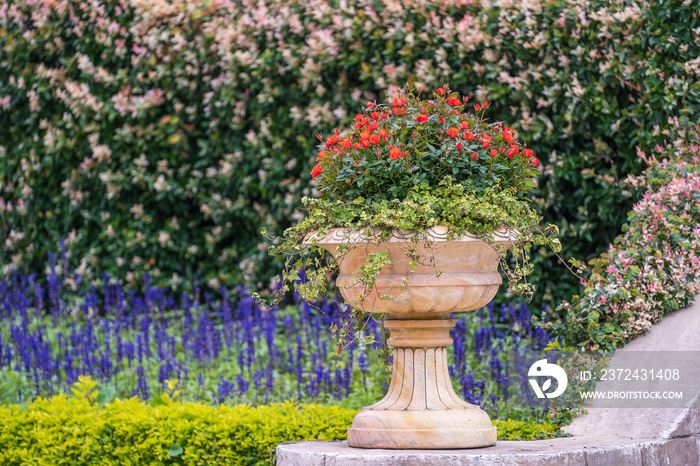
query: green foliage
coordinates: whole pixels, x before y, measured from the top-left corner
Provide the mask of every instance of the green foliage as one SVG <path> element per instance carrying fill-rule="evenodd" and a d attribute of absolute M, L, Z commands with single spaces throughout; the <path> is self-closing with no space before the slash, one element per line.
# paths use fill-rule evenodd
<path fill-rule="evenodd" d="M 208 4 L 111 1 L 106 3 L 65 0 L 42 3 L 19 0 L 0 16 L 0 222 L 0 263 L 5 276 L 14 270 L 44 273 L 47 252 L 58 252 L 60 237 L 66 235 L 71 253 L 68 279 L 76 269 L 88 280 L 107 272 L 132 284 L 146 271 L 156 283 L 188 288 L 194 273 L 208 286 L 231 285 L 246 279 L 264 284 L 281 266 L 273 268 L 257 233 L 264 224 L 275 237 L 302 217 L 300 199 L 313 194 L 308 185 L 317 142 L 308 135 L 350 123 L 352 117 L 343 110 L 379 98 L 394 84 L 434 89 L 449 81 L 454 89 L 478 102 L 490 101 L 493 112 L 512 122 L 542 161 L 536 197 L 544 221 L 559 226 L 566 255 L 591 259 L 616 236 L 634 199 L 618 182 L 628 173 L 642 170 L 633 148 L 652 149 L 664 136 L 669 117 L 684 114 L 696 119 L 700 105 L 698 15 L 697 1 L 668 0 L 635 4 L 595 0 L 582 4 L 576 1 L 517 2 L 506 8 L 495 2 L 428 2 L 397 9 L 375 0 L 366 5 L 291 1 L 280 8 L 278 2 Z M 541 253 L 532 257 L 544 301 L 554 304 L 575 293 L 578 286 Z"/>
<path fill-rule="evenodd" d="M 356 411 L 335 406 L 305 405 L 283 403 L 254 407 L 244 405 L 215 407 L 197 403 L 172 403 L 152 407 L 134 398 L 114 401 L 102 407 L 80 397 L 70 398 L 63 394 L 48 399 L 40 398 L 25 406 L 13 405 L 0 407 L 0 418 L 4 420 L 0 433 L 0 463 L 10 466 L 30 463 L 38 466 L 64 464 L 97 465 L 177 465 L 196 464 L 219 465 L 265 465 L 274 461 L 274 450 L 278 444 L 308 440 L 344 440 Z M 498 427 L 498 440 L 530 440 L 552 438 L 563 435 L 555 424 L 507 420 L 492 422 Z"/>
<path fill-rule="evenodd" d="M 559 310 L 566 318 L 540 324 L 546 329 L 562 338 L 572 346 L 593 350 L 614 350 L 645 332 L 665 314 L 691 304 L 700 285 L 700 159 L 698 152 L 700 133 L 697 126 L 681 122 L 673 131 L 666 134 L 674 140 L 656 149 L 661 162 L 654 156 L 640 152 L 640 156 L 651 165 L 643 176 L 630 178 L 626 181 L 631 188 L 647 188 L 643 198 L 628 215 L 628 221 L 607 252 L 592 260 L 593 272 L 587 280 L 582 294 L 562 303 Z"/>
<path fill-rule="evenodd" d="M 346 438 L 346 432 L 356 411 L 333 406 L 305 405 L 282 403 L 255 407 L 244 405 L 215 407 L 203 404 L 174 402 L 152 407 L 135 398 L 116 400 L 102 407 L 80 397 L 70 398 L 62 394 L 47 400 L 40 398 L 27 406 L 13 405 L 0 407 L 0 463 L 7 466 L 31 464 L 52 466 L 62 464 L 99 465 L 184 465 L 188 464 L 239 465 L 270 464 L 278 443 L 305 440 L 341 440 Z"/>
<path fill-rule="evenodd" d="M 95 391 L 98 384 L 98 382 L 93 380 L 90 376 L 79 376 L 79 381 L 75 383 L 71 390 L 72 393 L 79 398 L 83 398 L 91 401 L 97 398 L 99 392 Z"/>
<path fill-rule="evenodd" d="M 429 235 L 429 229 L 436 226 L 447 227 L 447 241 L 468 234 L 477 235 L 494 246 L 501 255 L 500 264 L 509 281 L 509 291 L 532 297 L 535 285 L 526 281 L 533 265 L 529 262 L 531 246 L 546 245 L 556 253 L 561 249 L 555 226 L 549 225 L 542 231 L 538 226 L 540 219 L 527 201 L 516 192 L 515 188 L 483 187 L 480 193 L 471 185 L 454 184 L 449 174 L 436 185 L 432 186 L 415 185 L 409 188 L 405 198 L 379 198 L 371 202 L 361 197 L 350 200 L 327 198 L 302 200 L 310 213 L 303 221 L 285 231 L 284 238 L 273 240 L 277 245 L 270 248 L 271 254 L 285 254 L 289 255 L 286 268 L 282 275 L 282 290 L 288 290 L 291 280 L 295 289 L 306 299 L 314 299 L 325 294 L 330 279 L 338 269 L 339 265 L 351 250 L 367 244 L 380 244 L 398 232 L 416 233 L 409 239 L 414 245 L 404 251 L 411 262 L 404 281 L 404 288 L 419 264 L 430 266 L 437 275 L 443 273 L 436 268 L 432 248 L 434 241 Z M 339 333 L 339 350 L 349 337 L 361 332 L 366 322 L 366 313 L 374 310 L 365 304 L 365 299 L 373 293 L 378 274 L 390 264 L 388 255 L 381 251 L 368 251 L 354 280 L 363 290 L 349 315 L 345 316 L 344 326 Z M 348 240 L 332 259 L 318 243 L 332 228 L 343 228 L 349 231 Z M 500 248 L 495 242 L 498 231 L 512 232 L 518 241 L 508 242 L 516 261 L 513 267 L 506 259 L 507 248 Z M 307 280 L 298 280 L 297 270 L 303 266 Z M 392 299 L 393 296 L 376 294 L 381 299 Z M 418 250 L 418 244 L 423 244 L 423 251 Z"/>
<path fill-rule="evenodd" d="M 498 433 L 498 440 L 512 440 L 516 441 L 523 440 L 537 440 L 548 439 L 568 436 L 561 431 L 559 426 L 555 424 L 547 422 L 539 423 L 535 421 L 516 421 L 510 420 L 495 420 L 491 422 L 497 427 Z"/>

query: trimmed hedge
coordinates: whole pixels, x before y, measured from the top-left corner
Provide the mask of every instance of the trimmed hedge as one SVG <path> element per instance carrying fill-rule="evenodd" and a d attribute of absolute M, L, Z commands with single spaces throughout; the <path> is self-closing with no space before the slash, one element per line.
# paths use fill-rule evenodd
<path fill-rule="evenodd" d="M 90 465 L 166 465 L 205 464 L 209 466 L 271 464 L 277 444 L 305 440 L 344 440 L 356 411 L 335 406 L 300 405 L 289 402 L 255 407 L 244 405 L 216 407 L 198 403 L 179 403 L 167 398 L 167 404 L 151 406 L 135 398 L 114 401 L 102 407 L 84 397 L 69 397 L 62 393 L 50 399 L 39 398 L 27 406 L 13 405 L 0 407 L 0 463 L 7 466 L 31 464 L 36 466 L 69 464 Z M 551 438 L 562 435 L 558 426 L 548 423 L 508 421 L 492 421 L 498 428 L 499 440 L 529 440 Z"/>
<path fill-rule="evenodd" d="M 187 464 L 228 465 L 269 464 L 278 443 L 300 440 L 337 440 L 346 438 L 346 432 L 356 411 L 333 406 L 301 405 L 282 403 L 256 407 L 244 405 L 215 407 L 203 404 L 174 402 L 164 405 L 152 407 L 135 398 L 113 401 L 102 408 L 84 398 L 70 398 L 62 394 L 47 400 L 40 398 L 27 406 L 12 405 L 0 408 L 0 465 L 60 465 L 65 464 L 94 465 L 183 465 Z"/>
<path fill-rule="evenodd" d="M 60 252 L 59 239 L 65 235 L 69 254 L 68 280 L 76 270 L 84 281 L 108 272 L 132 285 L 146 272 L 160 285 L 191 287 L 193 274 L 213 289 L 251 279 L 263 287 L 277 270 L 266 256 L 266 245 L 258 233 L 262 225 L 276 235 L 301 217 L 299 198 L 311 194 L 309 170 L 315 152 L 316 134 L 347 123 L 364 102 L 380 97 L 390 86 L 407 83 L 431 89 L 448 81 L 454 90 L 492 103 L 492 112 L 515 126 L 543 163 L 538 195 L 545 221 L 560 225 L 565 254 L 590 259 L 617 234 L 632 200 L 616 181 L 640 168 L 633 147 L 652 148 L 662 138 L 668 117 L 680 114 L 695 116 L 700 108 L 699 15 L 696 1 L 627 2 L 560 0 L 548 2 L 433 2 L 377 0 L 345 3 L 304 0 L 273 2 L 94 0 L 19 0 L 0 6 L 0 225 L 2 274 L 45 271 L 47 252 Z M 542 298 L 551 303 L 574 293 L 578 285 L 559 266 L 539 270 Z"/>

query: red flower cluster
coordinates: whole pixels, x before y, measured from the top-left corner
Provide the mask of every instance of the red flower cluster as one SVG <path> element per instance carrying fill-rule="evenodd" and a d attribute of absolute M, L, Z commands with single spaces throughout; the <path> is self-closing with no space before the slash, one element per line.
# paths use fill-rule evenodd
<path fill-rule="evenodd" d="M 451 94 L 447 85 L 437 89 L 432 99 L 422 100 L 412 95 L 396 97 L 385 106 L 369 102 L 365 111 L 355 116 L 354 132 L 343 137 L 338 129 L 324 141 L 320 138 L 325 149 L 319 152 L 317 157 L 318 163 L 312 168 L 311 176 L 315 179 L 324 172 L 331 180 L 341 164 L 353 163 L 358 170 L 357 176 L 361 178 L 369 166 L 359 161 L 384 160 L 384 167 L 397 167 L 386 164 L 409 156 L 408 146 L 419 162 L 429 145 L 431 153 L 443 154 L 435 163 L 447 163 L 446 172 L 453 174 L 454 164 L 464 157 L 488 163 L 488 177 L 492 176 L 492 170 L 508 170 L 515 165 L 526 164 L 530 167 L 539 163 L 532 150 L 518 146 L 514 129 L 499 124 L 487 125 L 480 115 L 463 113 L 465 103 L 455 94 Z M 474 105 L 477 113 L 489 107 L 489 102 Z M 405 164 L 400 170 L 416 171 L 412 164 Z M 440 152 L 435 152 L 434 145 L 443 145 Z M 406 125 L 408 120 L 402 120 L 402 116 L 407 119 L 412 119 L 414 123 Z M 508 157 L 496 162 L 500 154 Z M 349 180 L 346 173 L 342 179 L 344 183 Z M 426 138 L 433 138 L 430 143 L 422 141 Z M 458 155 L 463 151 L 470 151 L 463 155 Z"/>

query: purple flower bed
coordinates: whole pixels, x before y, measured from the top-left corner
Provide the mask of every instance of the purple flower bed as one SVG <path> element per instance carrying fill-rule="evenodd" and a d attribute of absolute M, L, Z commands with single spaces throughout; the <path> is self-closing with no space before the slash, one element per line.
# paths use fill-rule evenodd
<path fill-rule="evenodd" d="M 351 388 L 354 369 L 368 371 L 367 353 L 358 351 L 358 342 L 349 343 L 343 357 L 334 357 L 334 344 L 329 327 L 340 326 L 345 307 L 332 300 L 325 300 L 316 307 L 298 300 L 285 308 L 262 309 L 242 286 L 236 290 L 234 302 L 230 293 L 221 288 L 221 298 L 215 300 L 205 292 L 200 303 L 199 289 L 192 295 L 171 296 L 163 289 L 150 286 L 147 278 L 142 294 L 111 284 L 106 276 L 101 287 L 77 295 L 75 299 L 65 299 L 68 294 L 55 274 L 51 274 L 44 285 L 31 275 L 0 281 L 0 369 L 4 390 L 0 396 L 3 401 L 21 401 L 27 397 L 44 396 L 64 391 L 82 375 L 89 375 L 103 384 L 112 386 L 120 396 L 138 396 L 144 399 L 163 390 L 167 379 L 178 379 L 190 397 L 220 403 L 228 400 L 262 402 L 293 398 L 318 398 L 321 394 L 337 400 L 347 396 Z M 368 330 L 376 334 L 377 346 L 381 345 L 380 329 L 372 320 Z M 14 385 L 14 395 L 8 392 L 8 385 Z"/>
<path fill-rule="evenodd" d="M 166 380 L 177 380 L 183 399 L 220 403 L 263 403 L 291 399 L 343 404 L 358 408 L 381 397 L 390 378 L 376 352 L 384 346 L 382 325 L 370 318 L 367 336 L 374 342 L 367 344 L 358 339 L 349 343 L 341 356 L 336 354 L 332 328 L 340 328 L 348 307 L 328 298 L 315 305 L 297 299 L 275 308 L 262 308 L 241 286 L 232 294 L 221 288 L 218 299 L 196 289 L 193 295 L 172 296 L 165 289 L 153 287 L 146 278 L 142 293 L 124 290 L 120 285 L 109 284 L 109 276 L 86 292 L 72 293 L 53 272 L 43 284 L 32 275 L 0 281 L 0 401 L 13 403 L 65 391 L 82 375 L 89 375 L 100 382 L 101 391 L 115 397 L 137 396 L 149 400 L 166 390 Z M 511 415 L 511 391 L 524 381 L 513 381 L 508 372 L 519 362 L 511 357 L 542 349 L 550 339 L 545 332 L 532 326 L 530 310 L 523 306 L 486 307 L 476 312 L 458 315 L 451 334 L 454 340 L 449 369 L 462 397 L 497 414 L 504 411 Z M 532 410 L 539 409 L 535 401 L 524 406 Z"/>

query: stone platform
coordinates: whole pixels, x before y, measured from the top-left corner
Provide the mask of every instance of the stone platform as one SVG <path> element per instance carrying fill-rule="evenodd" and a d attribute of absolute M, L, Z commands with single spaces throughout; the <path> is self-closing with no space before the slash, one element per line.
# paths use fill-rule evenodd
<path fill-rule="evenodd" d="M 700 466 L 700 386 L 694 398 L 688 408 L 588 408 L 588 414 L 578 417 L 565 429 L 573 437 L 536 441 L 500 441 L 493 447 L 459 450 L 392 450 L 351 448 L 344 442 L 305 442 L 277 446 L 277 466 L 344 466 L 385 465 L 389 466 L 492 465 L 548 465 L 675 466 Z M 666 316 L 645 335 L 635 340 L 618 352 L 633 351 L 700 351 L 700 294 L 694 305 Z"/>

